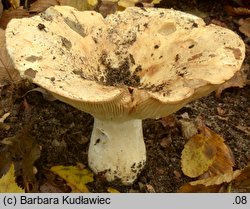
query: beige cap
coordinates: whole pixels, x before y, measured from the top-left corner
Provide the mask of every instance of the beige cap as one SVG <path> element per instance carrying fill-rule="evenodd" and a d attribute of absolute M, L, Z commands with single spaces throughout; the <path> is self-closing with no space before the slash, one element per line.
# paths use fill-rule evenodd
<path fill-rule="evenodd" d="M 208 94 L 214 90 L 221 84 L 231 78 L 240 68 L 245 55 L 245 45 L 238 35 L 227 29 L 212 24 L 207 26 L 202 19 L 192 15 L 170 9 L 144 8 L 128 8 L 124 11 L 109 15 L 104 19 L 100 14 L 93 11 L 86 11 L 80 12 L 71 7 L 63 6 L 56 6 L 48 9 L 42 14 L 30 18 L 12 19 L 6 30 L 6 37 L 7 49 L 15 65 L 22 77 L 26 78 L 48 90 L 57 98 L 83 111 L 87 112 L 100 119 L 123 120 L 153 118 L 159 118 L 170 114 L 183 107 L 186 103 Z"/>

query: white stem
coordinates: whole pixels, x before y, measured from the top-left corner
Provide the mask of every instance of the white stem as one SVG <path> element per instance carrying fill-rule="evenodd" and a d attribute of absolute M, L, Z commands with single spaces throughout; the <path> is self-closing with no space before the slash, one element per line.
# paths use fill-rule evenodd
<path fill-rule="evenodd" d="M 117 178 L 121 180 L 123 184 L 130 184 L 134 181 L 146 162 L 146 152 L 142 129 L 142 120 L 131 120 L 123 122 L 111 121 L 102 120 L 95 118 L 94 125 L 91 138 L 89 150 L 88 157 L 89 166 L 95 173 L 104 172 L 106 177 L 108 181 L 116 180 Z"/>

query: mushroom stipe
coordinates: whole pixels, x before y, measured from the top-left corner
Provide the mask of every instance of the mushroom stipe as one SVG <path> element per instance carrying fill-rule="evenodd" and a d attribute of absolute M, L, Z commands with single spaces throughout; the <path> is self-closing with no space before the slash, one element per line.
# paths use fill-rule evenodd
<path fill-rule="evenodd" d="M 78 11 L 72 7 L 62 6 L 49 7 L 45 12 L 30 18 L 12 19 L 6 28 L 6 44 L 8 52 L 21 76 L 51 92 L 54 97 L 94 116 L 94 126 L 90 142 L 88 159 L 89 167 L 96 173 L 104 173 L 109 182 L 118 178 L 125 184 L 133 183 L 146 163 L 146 152 L 142 130 L 142 119 L 163 117 L 175 112 L 184 106 L 189 102 L 209 94 L 234 75 L 240 69 L 245 56 L 245 45 L 239 36 L 230 30 L 212 24 L 208 25 L 200 18 L 190 14 L 170 9 L 148 8 L 143 9 L 132 7 L 128 8 L 124 11 L 111 14 L 104 18 L 101 14 L 93 11 Z"/>

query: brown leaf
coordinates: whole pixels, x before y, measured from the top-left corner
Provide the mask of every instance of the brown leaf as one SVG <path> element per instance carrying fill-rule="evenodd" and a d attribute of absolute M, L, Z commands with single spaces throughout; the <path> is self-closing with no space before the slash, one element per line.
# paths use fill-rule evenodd
<path fill-rule="evenodd" d="M 238 171 L 230 171 L 224 174 L 211 177 L 200 180 L 194 181 L 184 185 L 180 188 L 178 192 L 219 192 L 223 183 L 229 183 L 236 179 L 241 173 L 242 171 L 240 170 L 236 170 Z"/>
<path fill-rule="evenodd" d="M 250 136 L 250 126 L 246 127 L 248 126 L 237 125 L 236 127 L 237 129 L 242 131 L 248 135 Z"/>
<path fill-rule="evenodd" d="M 198 133 L 198 129 L 196 123 L 193 121 L 189 119 L 180 119 L 179 121 L 181 128 L 182 135 L 186 140 L 190 139 L 190 138 Z"/>
<path fill-rule="evenodd" d="M 235 192 L 250 192 L 250 165 L 248 165 L 248 166 L 241 170 L 241 172 L 239 176 L 238 175 L 236 179 L 234 179 L 234 181 L 232 183 L 232 190 Z"/>
<path fill-rule="evenodd" d="M 250 38 L 250 18 L 245 18 L 247 19 L 240 19 L 239 23 L 240 25 L 239 30 L 248 37 Z"/>
<path fill-rule="evenodd" d="M 30 7 L 29 10 L 29 12 L 34 13 L 38 13 L 46 10 L 48 7 L 57 5 L 59 4 L 57 0 L 45 0 L 47 1 L 42 0 L 38 0 L 34 2 L 33 2 Z"/>
<path fill-rule="evenodd" d="M 227 172 L 231 171 L 234 164 L 234 159 L 231 151 L 229 147 L 224 144 L 224 139 L 215 133 L 207 127 L 203 127 L 203 131 L 201 133 L 194 136 L 187 142 L 182 152 L 181 162 L 182 164 L 182 170 L 184 174 L 190 177 L 197 177 L 204 174 L 203 178 L 209 176 L 217 175 L 218 174 L 223 174 Z"/>
<path fill-rule="evenodd" d="M 26 92 L 24 95 L 25 97 L 28 93 L 33 92 L 38 92 L 42 93 L 44 99 L 48 101 L 54 101 L 57 99 L 51 94 L 49 94 L 51 93 L 47 91 L 47 90 L 40 87 L 38 87 L 33 89 L 32 89 Z"/>
<path fill-rule="evenodd" d="M 2 0 L 1 2 L 0 0 L 0 18 L 1 18 L 3 10 Z"/>
<path fill-rule="evenodd" d="M 216 156 L 213 163 L 209 168 L 209 170 L 205 173 L 202 175 L 207 176 L 213 176 L 222 174 L 233 171 L 233 167 L 235 163 L 233 154 L 230 148 L 224 143 L 224 139 L 215 133 L 211 130 L 207 128 L 205 130 L 207 137 L 209 134 L 209 137 L 213 140 L 212 142 L 216 148 Z M 204 177 L 199 177 L 202 178 Z"/>
<path fill-rule="evenodd" d="M 36 191 L 37 187 L 36 186 L 36 181 L 34 173 L 33 165 L 36 160 L 40 157 L 40 150 L 39 146 L 34 138 L 30 136 L 30 135 L 27 130 L 24 130 L 24 131 L 20 133 L 15 136 L 6 138 L 0 142 L 5 145 L 3 149 L 5 150 L 5 152 L 1 152 L 0 157 L 1 158 L 3 158 L 6 153 L 10 153 L 10 157 L 13 159 L 20 159 L 15 161 L 17 175 L 21 175 L 24 182 L 24 186 L 26 190 L 26 191 L 30 192 L 30 185 L 32 185 L 33 190 L 31 191 Z"/>
<path fill-rule="evenodd" d="M 20 0 L 8 0 L 12 7 L 13 8 L 15 9 L 19 7 L 20 5 Z"/>
<path fill-rule="evenodd" d="M 216 91 L 216 97 L 218 97 L 219 98 L 223 90 L 228 89 L 226 88 L 236 87 L 243 88 L 246 84 L 247 80 L 247 76 L 243 71 L 240 71 L 236 72 L 234 76 L 229 80 L 223 84 L 221 85 L 220 86 Z"/>
<path fill-rule="evenodd" d="M 230 171 L 222 175 L 218 175 L 208 178 L 191 182 L 188 183 L 182 186 L 181 187 L 178 192 L 250 192 L 250 166 L 248 166 L 241 170 L 231 171 Z M 229 186 L 230 183 L 230 188 Z"/>
<path fill-rule="evenodd" d="M 4 29 L 5 29 L 9 21 L 13 18 L 19 18 L 26 17 L 30 16 L 29 12 L 26 10 L 22 8 L 24 7 L 20 7 L 16 9 L 3 10 L 5 11 L 2 13 L 2 17 L 0 19 L 0 27 Z"/>
<path fill-rule="evenodd" d="M 81 1 L 83 0 L 58 0 L 60 4 L 60 5 L 64 5 L 71 6 L 75 8 L 80 11 L 88 10 L 92 8 L 92 5 L 90 4 L 94 4 L 96 3 L 97 5 L 97 1 L 89 0 Z"/>
<path fill-rule="evenodd" d="M 172 142 L 172 140 L 170 136 L 166 137 L 165 137 L 161 139 L 160 144 L 163 148 L 168 148 Z"/>
<path fill-rule="evenodd" d="M 199 176 L 208 170 L 209 168 L 213 163 L 216 153 L 216 149 L 213 145 L 213 143 L 211 146 L 210 138 L 208 138 L 201 134 L 196 134 L 198 135 L 193 136 L 185 145 L 184 149 L 183 149 L 181 158 L 182 170 L 185 175 L 193 178 Z"/>
<path fill-rule="evenodd" d="M 220 188 L 221 190 L 221 185 L 214 185 L 210 186 L 198 185 L 193 186 L 189 184 L 184 184 L 186 185 L 181 186 L 179 190 L 177 191 L 180 193 L 215 193 L 219 192 Z"/>
<path fill-rule="evenodd" d="M 243 7 L 233 7 L 228 5 L 224 7 L 226 8 L 225 9 L 228 14 L 234 16 L 250 15 L 250 9 Z"/>
<path fill-rule="evenodd" d="M 164 128 L 165 126 L 165 128 L 168 127 L 174 127 L 176 124 L 176 119 L 174 115 L 168 115 L 168 116 L 161 118 L 160 121 Z"/>
<path fill-rule="evenodd" d="M 0 30 L 0 86 L 2 86 L 8 83 L 9 82 L 15 82 L 15 83 L 21 80 L 19 73 L 15 70 L 14 69 L 12 62 L 7 52 L 5 45 L 5 31 L 1 29 Z"/>

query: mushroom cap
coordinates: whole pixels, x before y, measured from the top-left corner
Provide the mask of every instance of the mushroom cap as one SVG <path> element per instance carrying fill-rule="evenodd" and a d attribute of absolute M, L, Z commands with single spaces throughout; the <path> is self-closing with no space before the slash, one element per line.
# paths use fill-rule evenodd
<path fill-rule="evenodd" d="M 63 6 L 55 6 L 36 16 L 30 18 L 12 19 L 6 30 L 6 38 L 7 48 L 16 68 L 20 72 L 21 76 L 28 79 L 51 92 L 56 98 L 67 103 L 100 119 L 121 120 L 155 118 L 166 116 L 176 111 L 191 101 L 208 94 L 214 90 L 221 84 L 230 79 L 240 68 L 245 56 L 245 48 L 244 43 L 239 36 L 230 30 L 212 24 L 206 25 L 202 19 L 193 15 L 170 9 L 148 8 L 141 8 L 131 7 L 121 12 L 117 12 L 104 18 L 99 13 L 92 11 L 85 11 L 81 12 L 71 7 Z"/>

